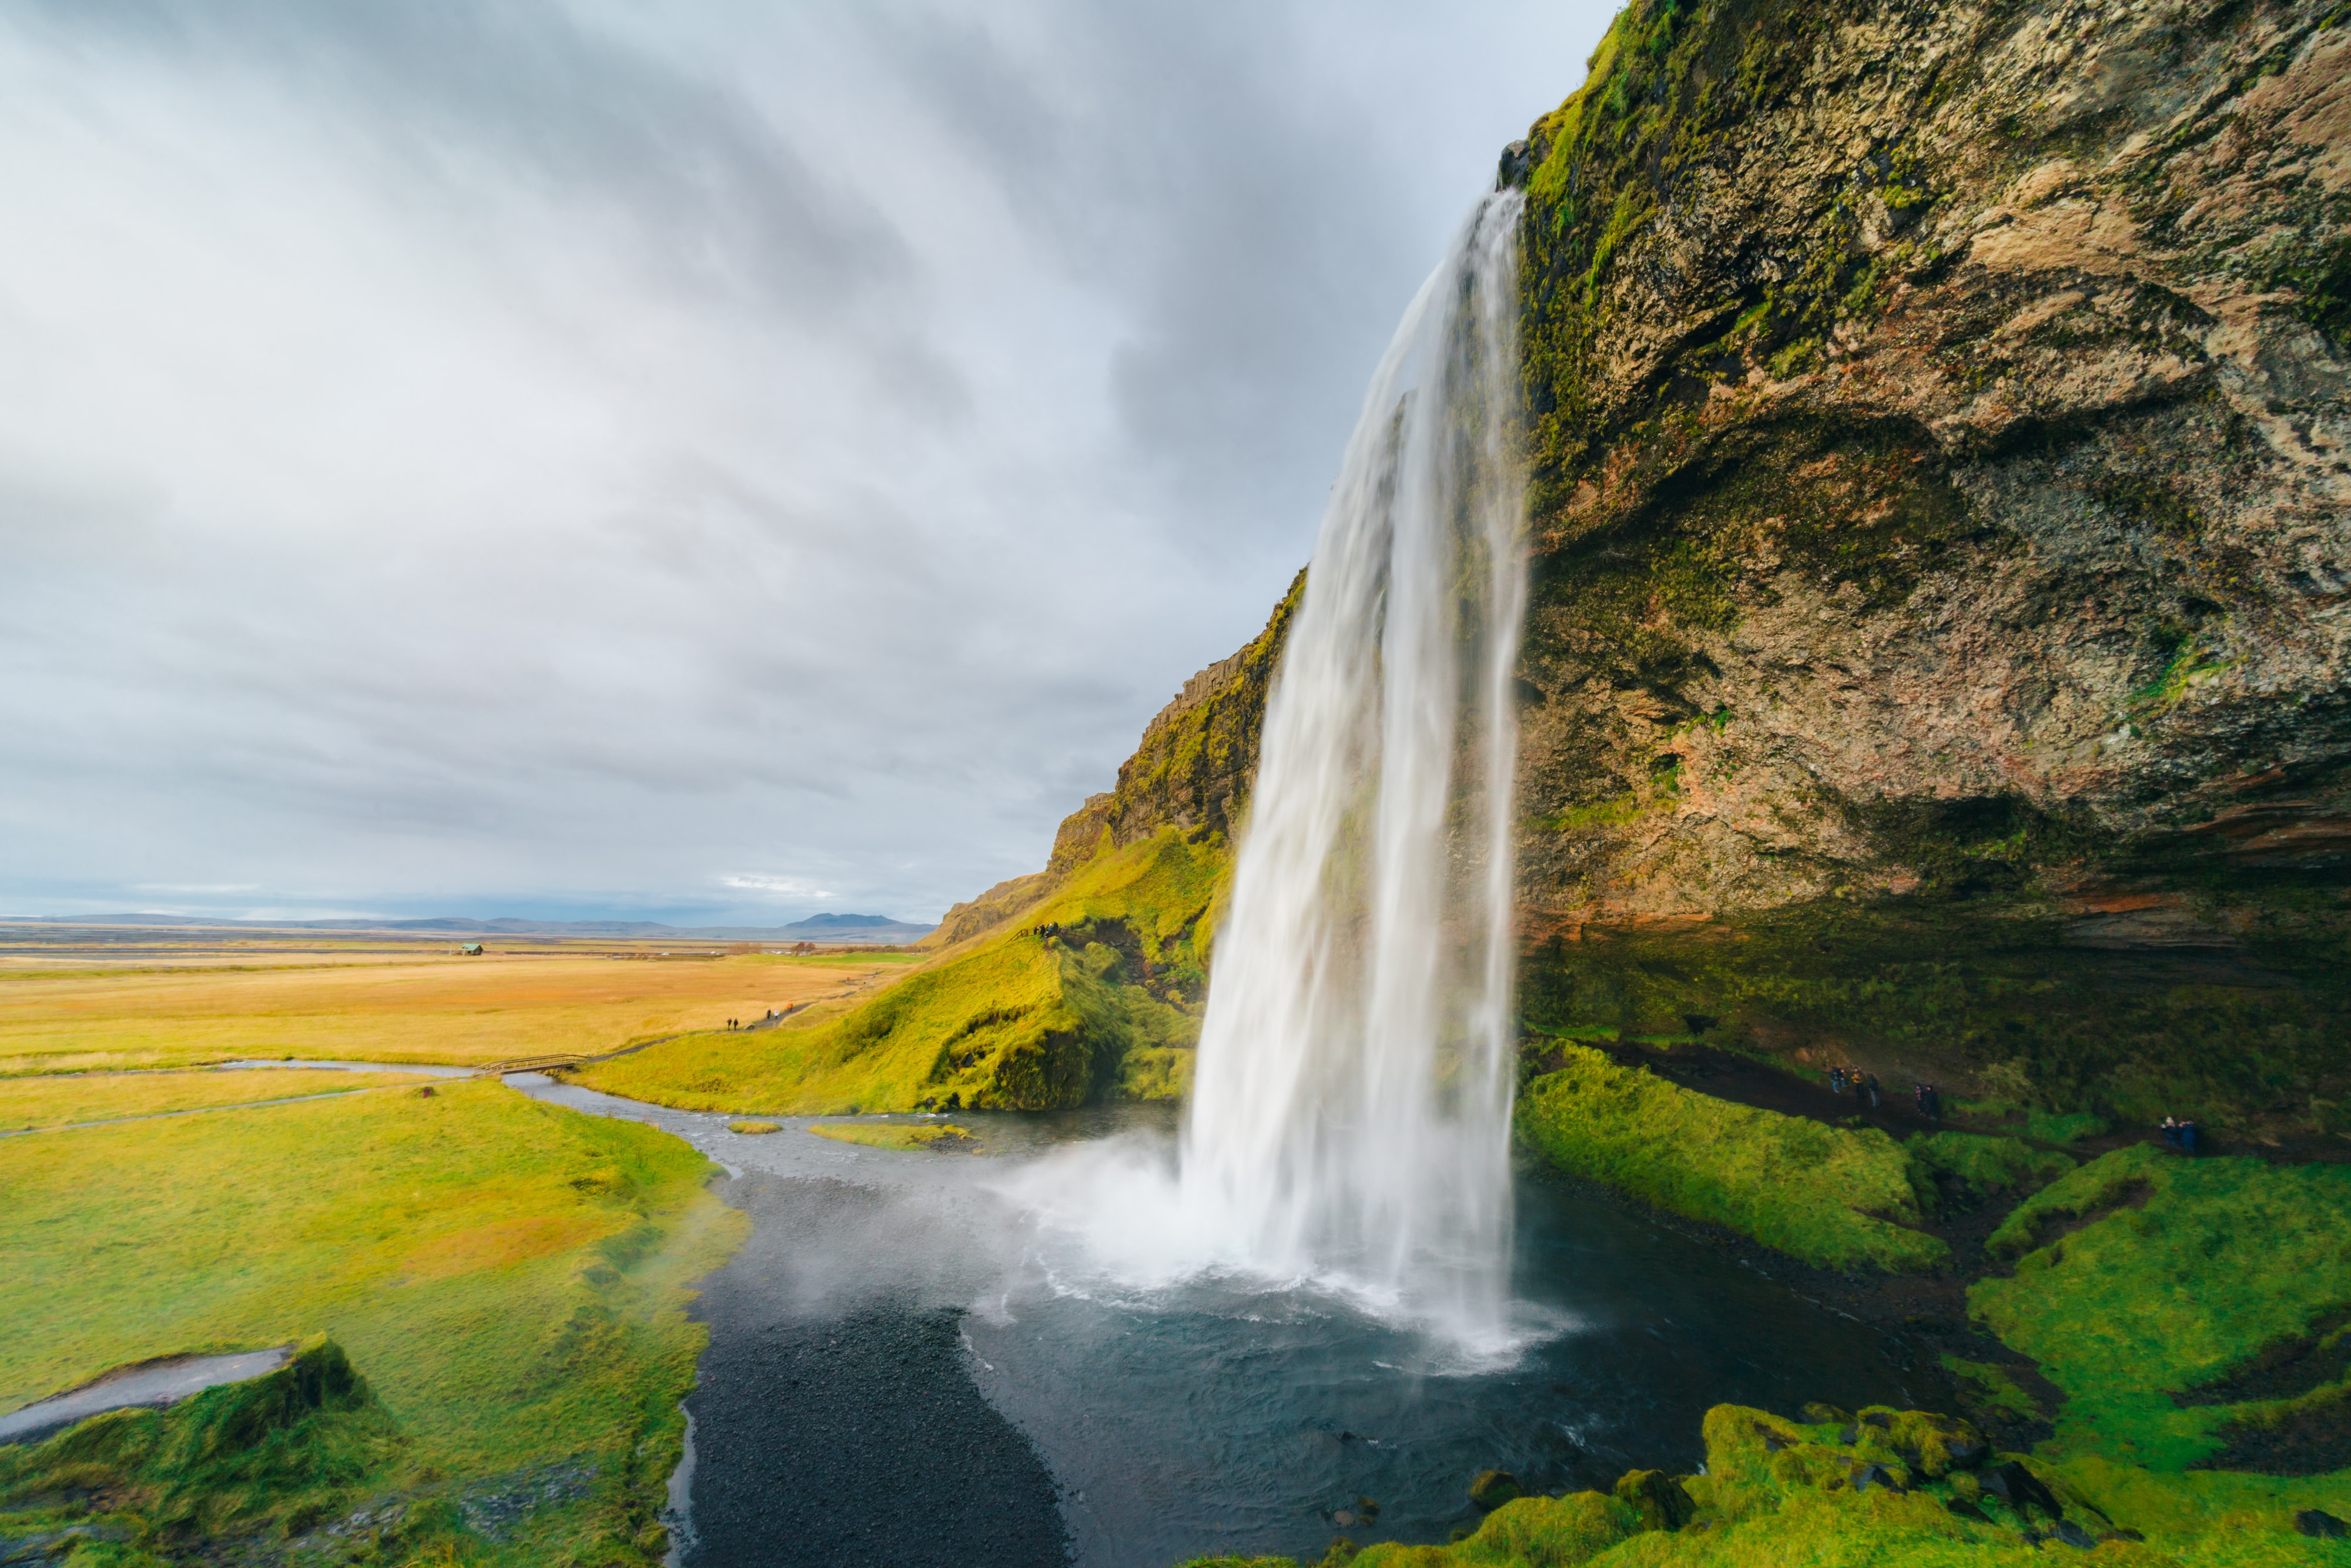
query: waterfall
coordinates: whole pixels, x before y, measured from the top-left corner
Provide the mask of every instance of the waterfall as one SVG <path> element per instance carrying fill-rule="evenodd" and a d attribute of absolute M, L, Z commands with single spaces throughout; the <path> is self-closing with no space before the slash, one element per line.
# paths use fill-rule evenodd
<path fill-rule="evenodd" d="M 1227 1242 L 1258 1271 L 1327 1278 L 1464 1328 L 1500 1324 L 1510 1250 L 1509 1124 L 1514 1083 L 1512 884 L 1515 663 L 1525 598 L 1515 240 L 1521 200 L 1509 191 L 1484 198 L 1407 311 L 1374 376 L 1329 504 L 1268 706 L 1257 780 L 1226 923 L 1220 931 L 1179 1166 L 1184 1208 L 1228 1228 Z"/>

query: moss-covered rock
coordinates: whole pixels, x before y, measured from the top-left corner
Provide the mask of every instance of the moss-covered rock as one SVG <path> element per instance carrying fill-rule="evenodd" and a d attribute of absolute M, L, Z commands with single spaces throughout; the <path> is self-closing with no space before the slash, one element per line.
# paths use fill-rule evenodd
<path fill-rule="evenodd" d="M 1878 1129 L 1838 1127 L 1727 1102 L 1681 1088 L 1643 1069 L 1616 1067 L 1598 1050 L 1563 1042 L 1553 1049 L 1561 1068 L 1529 1083 L 1521 1092 L 1517 1124 L 1522 1139 L 1558 1168 L 1602 1182 L 1673 1213 L 1728 1227 L 1812 1263 L 1844 1269 L 1918 1270 L 1934 1267 L 1949 1255 L 1946 1244 L 1917 1228 L 1922 1218 L 1903 1147 Z"/>

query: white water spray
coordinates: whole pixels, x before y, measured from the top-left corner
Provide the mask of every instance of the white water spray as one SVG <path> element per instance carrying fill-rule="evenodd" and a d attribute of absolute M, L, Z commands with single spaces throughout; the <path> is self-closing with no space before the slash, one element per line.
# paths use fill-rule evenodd
<path fill-rule="evenodd" d="M 1503 1347 L 1511 1220 L 1508 1150 L 1513 1086 L 1511 843 L 1516 735 L 1511 686 L 1525 598 L 1515 237 L 1521 200 L 1509 191 L 1486 197 L 1410 307 L 1374 377 L 1330 503 L 1272 692 L 1228 917 L 1216 939 L 1213 977 L 1176 1179 L 1099 1158 L 1051 1196 L 1029 1188 L 1047 1218 L 1086 1234 L 1093 1258 L 1134 1282 L 1170 1282 L 1206 1267 L 1334 1287 L 1372 1306 L 1428 1324 L 1460 1344 Z"/>
<path fill-rule="evenodd" d="M 1332 1271 L 1444 1317 L 1499 1322 L 1511 1233 L 1507 1140 L 1513 1087 L 1511 848 L 1516 736 L 1511 685 L 1526 591 L 1515 322 L 1517 195 L 1502 192 L 1484 201 L 1406 314 L 1373 382 L 1324 519 L 1267 712 L 1260 762 L 1227 925 L 1219 934 L 1180 1173 L 1186 1189 L 1240 1227 L 1248 1254 L 1270 1270 Z"/>

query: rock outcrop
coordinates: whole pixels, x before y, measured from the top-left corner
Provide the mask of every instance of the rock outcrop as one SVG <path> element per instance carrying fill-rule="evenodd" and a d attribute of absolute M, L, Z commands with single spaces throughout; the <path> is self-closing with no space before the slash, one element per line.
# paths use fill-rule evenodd
<path fill-rule="evenodd" d="M 1620 16 L 1581 90 L 1503 158 L 1503 179 L 1525 183 L 1523 344 L 1533 425 L 1532 604 L 1522 676 L 1520 883 L 1526 935 L 1553 962 L 1529 987 L 1557 1020 L 1675 1030 L 1714 1017 L 1762 1044 L 1823 1048 L 2043 1098 L 2116 1094 L 2137 1112 L 2179 1094 L 2325 1119 L 2342 1089 L 2344 1030 L 2333 1021 L 2351 751 L 2351 30 L 2317 4 L 1641 4 Z"/>

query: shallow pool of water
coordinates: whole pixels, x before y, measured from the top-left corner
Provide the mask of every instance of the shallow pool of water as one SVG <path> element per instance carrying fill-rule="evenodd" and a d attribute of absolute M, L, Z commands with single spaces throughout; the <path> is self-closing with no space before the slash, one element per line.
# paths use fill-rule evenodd
<path fill-rule="evenodd" d="M 1630 1467 L 1692 1470 L 1700 1460 L 1699 1421 L 1709 1405 L 1736 1401 L 1793 1412 L 1803 1401 L 1905 1402 L 1902 1374 L 1860 1326 L 1616 1205 L 1534 1176 L 1520 1179 L 1514 1285 L 1520 1322 L 1543 1326 L 1506 1362 L 1470 1371 L 1457 1347 L 1311 1287 L 1280 1288 L 1227 1272 L 1144 1287 L 1087 1263 L 1003 1190 L 1073 1139 L 1172 1137 L 1173 1116 L 1151 1106 L 1033 1117 L 958 1116 L 982 1137 L 985 1155 L 893 1154 L 809 1136 L 793 1119 L 774 1135 L 730 1134 L 724 1117 L 667 1112 L 516 1074 L 517 1087 L 576 1106 L 663 1124 L 735 1169 L 867 1186 L 888 1200 L 798 1238 L 774 1283 L 778 1301 L 807 1320 L 869 1310 L 878 1302 L 961 1309 L 972 1375 L 990 1403 L 1028 1435 L 1058 1483 L 1077 1562 L 1103 1568 L 1158 1568 L 1211 1549 L 1318 1557 L 1332 1537 L 1439 1541 L 1477 1518 L 1466 1490 L 1479 1470 L 1509 1469 L 1531 1490 L 1604 1487 Z M 1364 1496 L 1381 1504 L 1375 1525 L 1334 1521 Z M 696 1457 L 703 1476 L 729 1462 L 705 1442 Z"/>

